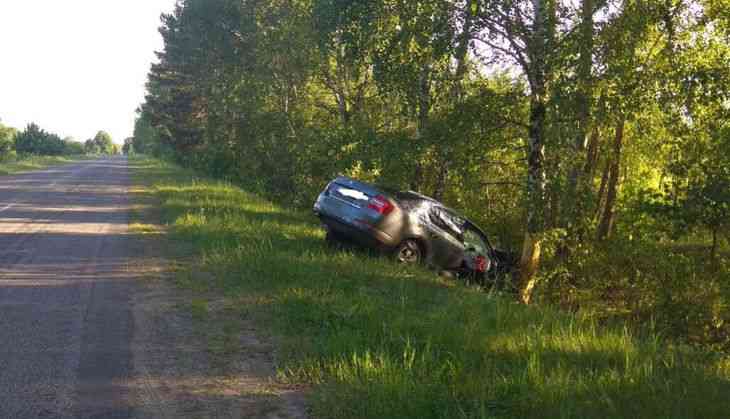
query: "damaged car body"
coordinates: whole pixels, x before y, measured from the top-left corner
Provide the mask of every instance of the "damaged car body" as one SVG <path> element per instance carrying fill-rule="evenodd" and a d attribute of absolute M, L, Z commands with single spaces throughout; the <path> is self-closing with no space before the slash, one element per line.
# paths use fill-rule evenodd
<path fill-rule="evenodd" d="M 412 191 L 395 191 L 375 186 L 346 177 L 340 176 L 328 184 L 314 204 L 314 213 L 320 218 L 327 233 L 327 240 L 356 242 L 361 245 L 393 253 L 398 260 L 405 263 L 422 263 L 435 268 L 460 275 L 483 277 L 505 271 L 506 263 L 503 253 L 493 248 L 486 235 L 472 222 L 436 200 Z"/>

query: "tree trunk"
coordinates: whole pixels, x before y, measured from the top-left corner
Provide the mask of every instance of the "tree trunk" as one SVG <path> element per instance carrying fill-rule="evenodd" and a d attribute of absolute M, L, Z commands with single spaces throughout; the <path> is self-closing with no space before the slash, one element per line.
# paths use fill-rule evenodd
<path fill-rule="evenodd" d="M 545 227 L 545 200 L 546 176 L 544 164 L 545 152 L 544 136 L 545 132 L 547 73 L 547 49 L 555 22 L 555 5 L 545 0 L 532 0 L 535 14 L 530 54 L 531 60 L 529 75 L 531 93 L 530 108 L 530 122 L 528 136 L 527 211 L 526 230 L 521 258 L 518 285 L 521 301 L 526 304 L 530 303 L 532 295 L 537 279 L 536 274 L 540 260 L 541 236 Z"/>
<path fill-rule="evenodd" d="M 430 85 L 430 65 L 425 65 L 421 71 L 418 82 L 418 111 L 416 125 L 416 140 L 419 144 L 426 135 L 429 122 L 429 115 L 431 106 Z M 424 180 L 424 168 L 419 156 L 417 156 L 413 179 L 411 185 L 411 189 L 418 192 L 421 188 Z"/>
<path fill-rule="evenodd" d="M 529 138 L 528 150 L 527 209 L 527 229 L 524 240 L 520 268 L 519 282 L 520 298 L 523 303 L 529 304 L 533 290 L 536 284 L 536 273 L 539 265 L 541 240 L 540 234 L 543 232 L 545 223 L 545 197 L 546 175 L 544 168 L 544 156 L 545 152 L 544 137 L 544 128 L 546 109 L 544 98 L 540 91 L 535 93 L 531 102 Z"/>
<path fill-rule="evenodd" d="M 338 112 L 340 116 L 341 122 L 343 127 L 348 127 L 350 120 L 350 115 L 347 104 L 347 100 L 343 94 L 337 93 L 335 96 L 337 103 L 338 108 Z"/>
<path fill-rule="evenodd" d="M 541 241 L 539 237 L 532 234 L 528 231 L 525 234 L 520 264 L 520 279 L 518 287 L 520 301 L 525 304 L 530 304 L 534 288 L 536 284 L 536 274 L 538 270 L 541 253 Z"/>
<path fill-rule="evenodd" d="M 562 196 L 561 198 L 557 188 L 554 187 L 549 189 L 546 193 L 546 226 L 550 229 L 559 227 L 559 220 L 561 207 L 560 205 Z"/>
<path fill-rule="evenodd" d="M 586 163 L 584 171 L 587 177 L 587 182 L 591 183 L 595 175 L 595 171 L 598 159 L 598 153 L 599 133 L 598 128 L 594 126 L 589 142 L 587 150 Z"/>
<path fill-rule="evenodd" d="M 446 155 L 441 163 L 441 167 L 438 174 L 435 187 L 434 189 L 433 198 L 441 202 L 445 193 L 447 177 L 448 177 L 450 159 Z"/>
<path fill-rule="evenodd" d="M 616 128 L 614 147 L 611 166 L 610 166 L 606 200 L 598 230 L 597 236 L 598 240 L 604 240 L 608 238 L 612 232 L 615 219 L 615 210 L 614 210 L 620 179 L 620 170 L 621 154 L 623 142 L 625 121 L 622 117 Z"/>
<path fill-rule="evenodd" d="M 459 37 L 458 45 L 455 52 L 454 57 L 456 64 L 456 68 L 453 77 L 451 94 L 453 103 L 458 103 L 463 93 L 462 83 L 467 71 L 467 55 L 469 48 L 469 43 L 471 40 L 471 34 L 474 18 L 470 1 L 467 1 L 464 6 L 464 19 L 462 31 Z"/>
<path fill-rule="evenodd" d="M 462 82 L 467 72 L 467 56 L 473 23 L 474 17 L 470 1 L 466 1 L 464 5 L 463 13 L 464 17 L 462 31 L 459 37 L 458 44 L 454 55 L 454 59 L 456 63 L 456 68 L 452 78 L 452 85 L 450 93 L 452 104 L 458 105 L 462 98 L 463 94 L 463 86 Z M 442 200 L 446 187 L 447 180 L 451 164 L 451 152 L 447 145 L 446 152 L 442 153 L 440 169 L 437 178 L 433 196 L 437 200 Z M 442 138 L 441 141 L 451 141 L 447 138 Z"/>
<path fill-rule="evenodd" d="M 605 165 L 602 174 L 601 181 L 597 195 L 596 204 L 594 215 L 594 220 L 599 220 L 602 213 L 604 207 L 605 197 L 605 192 L 607 187 L 610 171 L 611 163 L 609 160 Z"/>
<path fill-rule="evenodd" d="M 588 158 L 586 152 L 591 111 L 591 99 L 593 94 L 592 77 L 592 62 L 594 29 L 593 24 L 594 0 L 583 0 L 582 7 L 580 29 L 581 38 L 579 44 L 579 56 L 577 68 L 577 86 L 576 97 L 577 129 L 573 144 L 572 167 L 569 174 L 567 196 L 569 204 L 566 224 L 569 228 L 569 236 L 580 236 L 583 222 L 585 207 L 583 196 L 587 190 L 587 175 L 586 171 L 587 163 L 582 160 L 584 157 Z"/>

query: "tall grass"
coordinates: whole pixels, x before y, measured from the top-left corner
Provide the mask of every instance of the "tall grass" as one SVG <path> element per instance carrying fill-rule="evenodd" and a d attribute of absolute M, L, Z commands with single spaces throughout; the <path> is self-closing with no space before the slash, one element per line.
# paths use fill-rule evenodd
<path fill-rule="evenodd" d="M 13 156 L 5 159 L 0 159 L 0 175 L 5 175 L 28 171 L 42 169 L 51 166 L 70 163 L 84 157 L 82 156 L 37 156 L 17 157 Z"/>
<path fill-rule="evenodd" d="M 286 210 L 226 183 L 197 178 L 194 174 L 155 160 L 141 158 L 133 162 L 139 180 L 148 185 L 146 192 L 159 200 L 173 239 L 192 243 L 200 270 L 208 275 L 180 274 L 179 282 L 208 296 L 224 297 L 231 316 L 252 317 L 278 341 L 277 364 L 282 379 L 313 386 L 311 401 L 314 418 L 729 418 L 730 414 L 730 360 L 719 355 L 666 345 L 657 335 L 634 336 L 624 327 L 600 327 L 591 319 L 567 315 L 545 307 L 524 307 L 498 295 L 489 294 L 437 276 L 426 270 L 398 265 L 391 260 L 359 250 L 334 250 L 324 246 L 323 234 L 311 214 Z"/>

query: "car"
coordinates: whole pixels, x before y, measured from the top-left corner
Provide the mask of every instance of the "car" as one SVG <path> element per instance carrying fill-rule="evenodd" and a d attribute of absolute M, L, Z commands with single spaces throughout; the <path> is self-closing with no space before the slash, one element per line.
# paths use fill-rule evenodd
<path fill-rule="evenodd" d="M 339 176 L 328 184 L 318 197 L 313 207 L 314 214 L 320 219 L 326 231 L 326 240 L 333 242 L 354 242 L 363 246 L 380 250 L 394 254 L 397 260 L 404 263 L 422 263 L 446 272 L 464 276 L 476 276 L 482 278 L 505 270 L 506 253 L 493 248 L 487 236 L 476 224 L 434 199 L 413 191 L 397 191 L 363 182 L 344 176 Z"/>

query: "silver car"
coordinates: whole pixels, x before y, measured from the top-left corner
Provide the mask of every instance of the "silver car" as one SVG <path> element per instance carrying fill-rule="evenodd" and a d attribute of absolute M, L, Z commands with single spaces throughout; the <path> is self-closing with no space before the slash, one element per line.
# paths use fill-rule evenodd
<path fill-rule="evenodd" d="M 412 191 L 394 191 L 341 176 L 330 182 L 316 200 L 313 210 L 322 222 L 327 233 L 327 240 L 355 242 L 365 246 L 393 253 L 399 261 L 407 263 L 424 263 L 430 266 L 464 275 L 485 275 L 494 271 L 502 264 L 498 252 L 491 245 L 485 234 L 473 223 L 436 200 Z"/>

